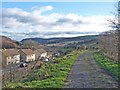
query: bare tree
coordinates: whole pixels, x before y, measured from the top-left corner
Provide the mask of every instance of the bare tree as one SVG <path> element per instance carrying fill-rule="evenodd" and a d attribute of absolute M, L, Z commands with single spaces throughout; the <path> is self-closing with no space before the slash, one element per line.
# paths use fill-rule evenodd
<path fill-rule="evenodd" d="M 106 32 L 101 33 L 98 39 L 100 40 L 98 40 L 99 42 L 99 47 L 104 54 L 110 58 L 113 58 L 111 59 L 119 61 L 120 57 L 119 59 L 120 49 L 120 44 L 119 40 L 120 42 L 119 36 L 120 38 L 119 34 L 120 36 L 120 2 L 119 0 L 117 7 L 117 14 L 115 20 L 108 20 L 110 23 L 110 27 L 111 27 L 114 29 Z"/>

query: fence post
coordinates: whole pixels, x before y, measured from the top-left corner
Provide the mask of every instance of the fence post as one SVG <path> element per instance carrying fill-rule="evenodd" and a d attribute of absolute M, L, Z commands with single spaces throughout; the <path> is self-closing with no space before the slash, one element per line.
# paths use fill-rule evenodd
<path fill-rule="evenodd" d="M 11 63 L 10 66 L 10 82 L 12 82 L 12 74 Z"/>

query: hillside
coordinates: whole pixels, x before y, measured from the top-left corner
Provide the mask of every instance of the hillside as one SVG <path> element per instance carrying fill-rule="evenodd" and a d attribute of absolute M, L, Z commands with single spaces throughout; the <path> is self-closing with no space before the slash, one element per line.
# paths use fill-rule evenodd
<path fill-rule="evenodd" d="M 97 38 L 99 36 L 97 35 L 90 35 L 88 36 L 81 36 L 77 37 L 65 38 L 51 38 L 47 39 L 39 38 L 27 38 L 22 40 L 21 42 L 24 42 L 30 40 L 36 41 L 36 42 L 44 44 L 48 44 L 61 43 L 73 42 L 77 41 L 80 42 L 84 42 L 92 40 Z"/>
<path fill-rule="evenodd" d="M 20 42 L 13 40 L 5 36 L 0 36 L 1 41 L 0 44 L 1 47 L 0 48 L 7 48 L 5 49 L 12 48 L 20 48 L 18 47 L 25 48 L 33 48 L 34 46 L 34 50 L 36 48 L 44 48 L 45 44 L 48 46 L 50 45 L 54 46 L 59 45 L 61 46 L 64 45 L 62 46 L 67 45 L 70 43 L 75 43 L 75 42 L 79 43 L 79 44 L 88 42 L 92 40 L 96 40 L 98 36 L 96 35 L 92 35 L 90 36 L 82 36 L 78 37 L 64 38 L 50 38 L 46 39 L 42 38 L 28 38 L 24 39 Z"/>
<path fill-rule="evenodd" d="M 0 48 L 6 48 L 6 49 L 10 48 L 14 48 L 18 47 L 20 43 L 5 36 L 0 36 L 0 40 L 1 40 L 0 44 Z"/>
<path fill-rule="evenodd" d="M 33 49 L 44 48 L 45 45 L 43 45 L 35 41 L 31 40 L 26 40 L 22 42 L 21 48 L 29 48 Z"/>

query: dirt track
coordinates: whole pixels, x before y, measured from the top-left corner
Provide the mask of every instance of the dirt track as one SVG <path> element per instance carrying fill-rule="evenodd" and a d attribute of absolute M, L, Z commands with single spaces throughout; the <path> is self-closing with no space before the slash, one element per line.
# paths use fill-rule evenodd
<path fill-rule="evenodd" d="M 64 87 L 65 88 L 117 88 L 118 86 L 118 82 L 112 78 L 109 74 L 96 63 L 94 59 L 93 61 L 92 55 L 93 56 L 92 52 L 88 52 L 85 54 L 80 55 L 79 59 L 75 62 L 66 81 Z"/>

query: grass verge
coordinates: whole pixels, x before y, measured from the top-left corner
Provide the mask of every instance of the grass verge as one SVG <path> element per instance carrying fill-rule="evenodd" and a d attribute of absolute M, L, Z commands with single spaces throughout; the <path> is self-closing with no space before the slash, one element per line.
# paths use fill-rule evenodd
<path fill-rule="evenodd" d="M 77 59 L 80 54 L 87 52 L 86 50 L 84 51 L 74 51 L 69 54 L 66 55 L 61 58 L 56 58 L 53 60 L 49 62 L 47 62 L 39 69 L 34 70 L 33 73 L 32 72 L 29 76 L 28 74 L 28 78 L 20 82 L 16 83 L 9 83 L 7 86 L 7 88 L 14 88 L 18 89 L 25 88 L 62 88 L 64 84 L 64 82 L 66 79 L 69 73 L 72 66 Z M 42 80 L 41 78 L 42 76 Z"/>
<path fill-rule="evenodd" d="M 114 62 L 114 61 L 104 56 L 102 53 L 98 52 L 94 52 L 94 56 L 93 56 L 96 61 L 103 67 L 109 71 L 117 80 L 120 80 L 120 74 L 119 67 L 120 63 L 119 65 L 118 62 Z"/>

